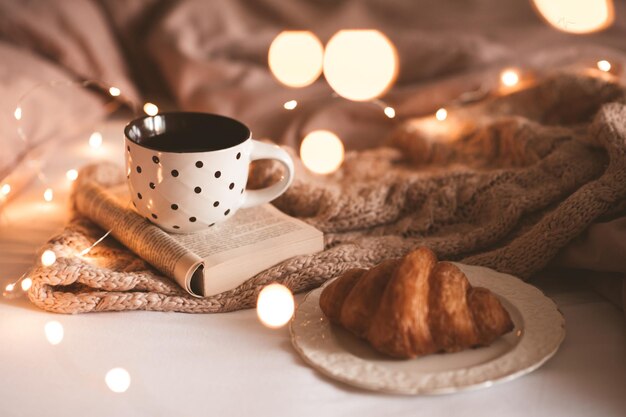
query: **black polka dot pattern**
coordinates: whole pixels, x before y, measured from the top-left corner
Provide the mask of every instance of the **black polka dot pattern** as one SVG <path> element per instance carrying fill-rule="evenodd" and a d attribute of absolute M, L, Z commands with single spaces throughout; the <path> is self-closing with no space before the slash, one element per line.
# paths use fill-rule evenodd
<path fill-rule="evenodd" d="M 194 192 L 197 194 L 201 193 L 202 191 L 201 187 L 198 186 L 194 188 Z"/>
<path fill-rule="evenodd" d="M 157 219 L 158 219 L 158 216 L 156 214 L 152 213 L 151 214 L 152 218 Z"/>
<path fill-rule="evenodd" d="M 214 207 L 218 207 L 220 203 L 218 202 L 220 201 L 215 201 L 213 204 Z"/>
<path fill-rule="evenodd" d="M 197 218 L 196 220 L 196 217 L 190 217 L 189 220 L 191 222 L 196 222 Z"/>
<path fill-rule="evenodd" d="M 149 186 L 151 189 L 155 189 L 155 185 L 152 181 L 151 183 L 150 181 Z"/>
<path fill-rule="evenodd" d="M 173 170 L 172 169 L 171 174 L 173 177 L 177 177 L 179 176 L 179 172 L 177 170 Z"/>
<path fill-rule="evenodd" d="M 221 177 L 221 173 L 220 171 L 216 171 L 214 175 L 216 177 L 214 178 L 219 178 Z"/>
<path fill-rule="evenodd" d="M 137 197 L 141 200 L 143 198 L 141 193 L 137 193 Z"/>
<path fill-rule="evenodd" d="M 197 161 L 195 164 L 196 167 L 198 168 L 202 168 L 203 166 L 203 162 L 201 161 Z"/>
<path fill-rule="evenodd" d="M 236 159 L 239 160 L 241 156 L 241 154 L 239 151 L 236 156 Z"/>
<path fill-rule="evenodd" d="M 137 173 L 141 173 L 142 171 L 142 170 L 141 166 L 137 166 L 136 169 Z"/>
<path fill-rule="evenodd" d="M 178 210 L 178 208 L 179 208 L 177 204 L 171 204 L 171 209 L 174 210 Z"/>
<path fill-rule="evenodd" d="M 176 225 L 173 225 L 173 228 L 176 229 L 180 229 L 180 226 Z"/>
<path fill-rule="evenodd" d="M 230 209 L 227 209 L 224 213 L 225 217 L 226 216 L 230 213 Z"/>
<path fill-rule="evenodd" d="M 240 193 L 243 194 L 244 190 L 244 188 L 242 188 Z"/>
<path fill-rule="evenodd" d="M 153 156 L 152 159 L 155 164 L 158 164 L 160 161 L 158 157 L 157 156 Z"/>
<path fill-rule="evenodd" d="M 208 225 L 208 227 L 212 227 L 216 224 L 214 223 L 212 223 Z"/>
<path fill-rule="evenodd" d="M 230 183 L 229 188 L 231 190 L 233 190 L 235 186 L 235 185 L 234 183 Z"/>
<path fill-rule="evenodd" d="M 127 146 L 127 150 L 130 154 L 130 146 Z"/>

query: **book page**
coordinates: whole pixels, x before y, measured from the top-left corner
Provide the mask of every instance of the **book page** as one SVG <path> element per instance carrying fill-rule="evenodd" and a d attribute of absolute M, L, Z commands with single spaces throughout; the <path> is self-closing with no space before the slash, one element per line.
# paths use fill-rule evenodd
<path fill-rule="evenodd" d="M 167 276 L 174 279 L 179 285 L 191 293 L 189 282 L 202 263 L 202 258 L 192 252 L 177 241 L 171 238 L 169 234 L 148 221 L 131 209 L 126 188 L 124 187 L 125 198 L 121 198 L 119 189 L 112 192 L 92 182 L 87 182 L 77 187 L 74 198 L 76 207 L 79 212 L 89 218 L 105 230 L 109 230 L 116 239 Z"/>

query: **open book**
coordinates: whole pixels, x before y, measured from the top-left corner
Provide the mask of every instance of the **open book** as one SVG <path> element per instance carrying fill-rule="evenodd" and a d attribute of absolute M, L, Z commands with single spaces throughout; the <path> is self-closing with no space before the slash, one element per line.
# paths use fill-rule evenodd
<path fill-rule="evenodd" d="M 111 234 L 119 241 L 167 276 L 173 278 L 177 283 L 191 294 L 199 297 L 214 295 L 234 288 L 263 270 L 294 256 L 314 253 L 323 250 L 323 233 L 311 226 L 281 212 L 270 204 L 240 210 L 230 219 L 202 232 L 190 234 L 171 234 L 162 230 L 135 212 L 129 204 L 130 198 L 125 184 L 112 188 L 105 188 L 92 181 L 76 188 L 74 199 L 78 211 L 106 230 L 112 230 Z"/>

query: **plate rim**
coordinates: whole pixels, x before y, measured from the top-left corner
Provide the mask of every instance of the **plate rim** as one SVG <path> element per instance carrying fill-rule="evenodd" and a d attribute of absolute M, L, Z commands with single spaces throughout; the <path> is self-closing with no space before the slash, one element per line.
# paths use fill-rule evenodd
<path fill-rule="evenodd" d="M 485 267 L 464 264 L 453 262 L 467 274 L 470 281 L 492 280 L 487 288 L 506 300 L 518 310 L 524 322 L 522 339 L 510 350 L 498 357 L 480 364 L 450 371 L 414 373 L 425 381 L 434 376 L 448 374 L 452 377 L 469 370 L 477 370 L 497 361 L 510 361 L 513 356 L 526 354 L 530 359 L 522 360 L 523 366 L 501 372 L 497 372 L 472 382 L 437 385 L 432 387 L 425 383 L 418 385 L 397 385 L 381 382 L 373 385 L 370 381 L 345 375 L 314 359 L 308 349 L 314 349 L 299 341 L 299 321 L 304 313 L 301 308 L 316 299 L 315 308 L 323 315 L 319 306 L 319 295 L 325 286 L 334 280 L 329 280 L 321 286 L 309 292 L 299 304 L 290 323 L 289 330 L 293 347 L 308 365 L 330 378 L 355 387 L 388 394 L 413 395 L 438 395 L 477 390 L 515 379 L 536 370 L 556 354 L 565 337 L 565 320 L 557 305 L 538 288 L 512 275 L 499 272 Z M 528 353 L 529 344 L 536 336 L 536 324 L 550 325 L 553 330 L 559 330 L 545 348 Z M 530 319 L 536 319 L 536 314 L 550 312 L 552 323 L 538 323 L 526 322 Z M 353 355 L 355 364 L 369 364 L 375 369 L 384 366 Z M 506 295 L 502 294 L 502 285 L 510 286 L 509 290 L 523 289 L 521 295 L 513 292 Z M 533 304 L 519 306 L 519 302 L 529 302 L 529 299 L 524 300 L 522 296 L 533 297 Z M 326 321 L 326 325 L 321 325 L 323 330 L 332 331 L 332 325 Z M 402 372 L 390 370 L 389 374 L 399 374 Z M 339 352 L 351 356 L 345 349 Z"/>

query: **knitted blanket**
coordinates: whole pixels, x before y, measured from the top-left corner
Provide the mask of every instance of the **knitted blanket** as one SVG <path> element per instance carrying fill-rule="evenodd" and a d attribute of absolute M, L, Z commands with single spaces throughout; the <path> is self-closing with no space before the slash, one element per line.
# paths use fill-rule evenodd
<path fill-rule="evenodd" d="M 449 118 L 441 123 L 430 116 L 405 122 L 383 148 L 349 153 L 339 171 L 323 178 L 307 172 L 296 158 L 297 172 L 293 186 L 274 203 L 278 208 L 317 227 L 325 233 L 325 251 L 314 255 L 295 257 L 262 272 L 232 291 L 202 299 L 190 296 L 110 237 L 82 257 L 76 254 L 104 233 L 78 212 L 60 235 L 52 238 L 44 248 L 57 252 L 57 262 L 49 267 L 37 265 L 31 272 L 30 300 L 42 309 L 62 313 L 122 310 L 176 311 L 194 313 L 225 312 L 254 306 L 258 290 L 272 282 L 280 282 L 295 292 L 311 289 L 353 267 L 369 267 L 387 258 L 398 257 L 417 246 L 427 245 L 441 258 L 485 266 L 525 278 L 545 267 L 559 251 L 597 219 L 624 210 L 626 197 L 626 90 L 610 80 L 573 74 L 558 74 L 531 87 L 506 96 L 493 97 L 472 106 L 449 109 Z M 125 180 L 121 169 L 101 164 L 83 172 L 81 181 L 97 181 L 108 187 Z M 269 162 L 253 166 L 249 187 L 266 185 L 280 175 L 279 168 Z"/>

